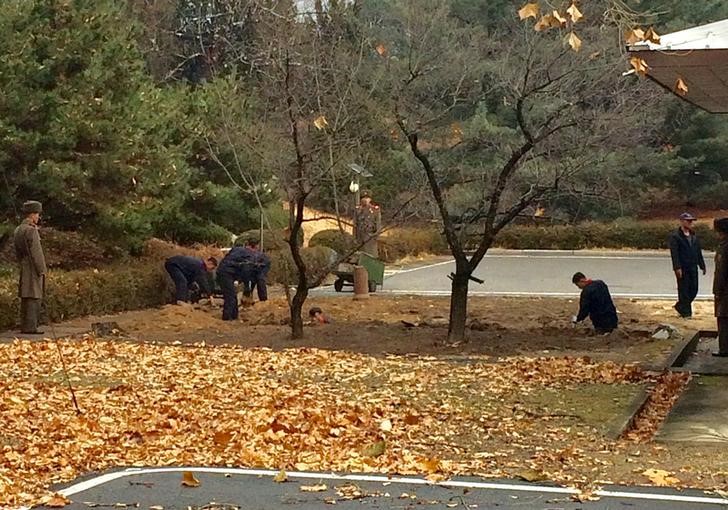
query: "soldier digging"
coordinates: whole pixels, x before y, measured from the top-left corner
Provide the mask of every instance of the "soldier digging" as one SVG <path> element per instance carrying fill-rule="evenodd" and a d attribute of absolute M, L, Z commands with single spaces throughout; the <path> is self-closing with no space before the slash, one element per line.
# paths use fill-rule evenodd
<path fill-rule="evenodd" d="M 21 300 L 20 314 L 21 318 L 21 332 L 25 334 L 43 334 L 38 329 L 41 311 L 41 301 L 43 297 L 45 284 L 46 264 L 39 234 L 38 224 L 42 210 L 42 203 L 35 201 L 26 201 L 21 208 L 25 218 L 21 224 L 14 232 L 14 245 L 16 254 L 20 267 L 19 296 Z"/>
<path fill-rule="evenodd" d="M 357 206 L 354 219 L 354 236 L 358 244 L 362 244 L 362 251 L 374 257 L 378 258 L 378 234 L 381 227 L 381 211 L 380 207 L 372 202 L 371 195 L 368 191 L 363 191 L 359 206 Z"/>

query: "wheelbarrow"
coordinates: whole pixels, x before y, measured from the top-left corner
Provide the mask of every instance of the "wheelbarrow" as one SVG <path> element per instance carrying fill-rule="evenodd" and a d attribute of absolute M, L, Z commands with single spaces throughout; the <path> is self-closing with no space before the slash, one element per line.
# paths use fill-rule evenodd
<path fill-rule="evenodd" d="M 368 286 L 369 292 L 373 293 L 377 291 L 377 286 L 383 286 L 385 264 L 380 260 L 366 253 L 358 252 L 345 262 L 341 263 L 333 273 L 337 278 L 333 285 L 336 292 L 341 292 L 345 286 L 353 286 L 354 278 L 354 266 L 359 265 L 365 267 L 368 274 Z"/>

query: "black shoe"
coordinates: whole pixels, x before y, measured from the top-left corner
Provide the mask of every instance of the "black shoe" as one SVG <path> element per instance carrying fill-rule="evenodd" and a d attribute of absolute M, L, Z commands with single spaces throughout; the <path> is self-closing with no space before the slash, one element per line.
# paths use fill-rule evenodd
<path fill-rule="evenodd" d="M 714 352 L 713 351 L 712 356 L 717 357 L 728 357 L 728 353 Z"/>

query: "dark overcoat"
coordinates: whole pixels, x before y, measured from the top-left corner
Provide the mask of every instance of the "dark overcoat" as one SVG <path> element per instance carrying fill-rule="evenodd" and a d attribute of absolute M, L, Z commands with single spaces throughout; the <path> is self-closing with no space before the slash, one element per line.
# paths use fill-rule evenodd
<path fill-rule="evenodd" d="M 47 271 L 45 259 L 37 226 L 33 224 L 30 220 L 26 219 L 17 228 L 14 233 L 14 245 L 16 254 L 20 267 L 19 296 L 21 298 L 41 299 L 43 296 L 43 278 Z"/>
<path fill-rule="evenodd" d="M 715 317 L 728 317 L 728 239 L 722 240 L 716 252 L 715 263 L 715 270 L 713 286 L 713 290 L 715 306 Z"/>

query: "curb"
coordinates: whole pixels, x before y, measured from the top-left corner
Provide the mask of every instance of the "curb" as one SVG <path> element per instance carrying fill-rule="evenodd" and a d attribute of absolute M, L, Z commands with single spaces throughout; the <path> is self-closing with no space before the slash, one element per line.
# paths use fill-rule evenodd
<path fill-rule="evenodd" d="M 700 338 L 711 334 L 713 332 L 700 330 L 689 335 L 676 345 L 666 360 L 661 364 L 645 367 L 646 370 L 661 372 L 666 370 L 685 371 L 682 367 L 689 357 L 695 350 Z M 636 417 L 640 414 L 646 405 L 649 399 L 649 393 L 650 385 L 642 387 L 628 407 L 627 417 L 617 425 L 608 428 L 607 436 L 611 439 L 620 439 L 627 431 L 633 427 Z"/>
<path fill-rule="evenodd" d="M 625 433 L 633 427 L 636 418 L 641 412 L 643 410 L 649 399 L 649 385 L 643 385 L 628 406 L 625 418 L 609 426 L 605 434 L 607 438 L 614 440 L 620 439 Z"/>

